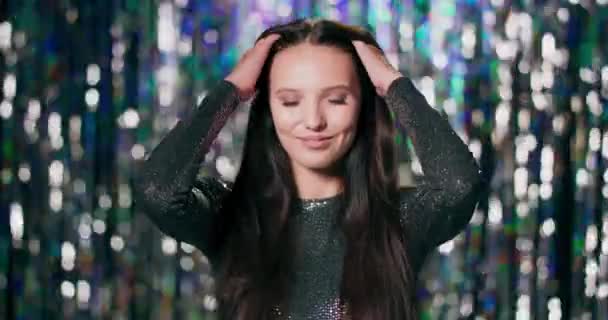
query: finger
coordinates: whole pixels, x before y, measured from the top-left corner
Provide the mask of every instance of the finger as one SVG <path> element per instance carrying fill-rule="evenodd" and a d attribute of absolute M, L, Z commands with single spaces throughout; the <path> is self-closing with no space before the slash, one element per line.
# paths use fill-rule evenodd
<path fill-rule="evenodd" d="M 369 49 L 363 42 L 357 41 L 353 41 L 353 43 L 358 54 L 364 66 L 369 67 L 370 59 L 373 55 L 373 54 Z"/>
<path fill-rule="evenodd" d="M 352 42 L 356 49 L 359 50 L 363 50 L 368 51 L 373 54 L 384 56 L 384 52 L 379 48 L 373 45 L 364 42 L 359 40 L 353 40 Z"/>
<path fill-rule="evenodd" d="M 367 58 L 374 55 L 376 53 L 372 51 L 372 46 L 363 42 L 357 40 L 353 42 L 354 46 L 357 51 L 362 57 L 363 58 Z"/>
<path fill-rule="evenodd" d="M 362 59 L 363 58 L 362 55 L 364 54 L 363 51 L 365 49 L 362 42 L 357 40 L 353 40 L 352 43 L 355 48 L 356 51 Z"/>
<path fill-rule="evenodd" d="M 256 43 L 256 47 L 258 47 L 267 49 L 281 36 L 278 34 L 270 34 L 261 39 Z"/>
<path fill-rule="evenodd" d="M 269 35 L 264 38 L 266 41 L 266 39 L 272 42 L 281 37 L 281 34 L 275 33 L 273 33 Z"/>
<path fill-rule="evenodd" d="M 251 63 L 252 68 L 258 73 L 261 69 L 268 55 L 268 53 L 273 43 L 279 38 L 280 38 L 280 34 L 273 33 L 263 37 L 263 38 L 259 39 L 255 45 L 251 50 L 250 58 L 247 63 Z"/>
<path fill-rule="evenodd" d="M 252 51 L 256 53 L 255 54 L 257 62 L 261 62 L 261 61 L 265 60 L 266 57 L 270 48 L 275 41 L 279 38 L 279 35 L 273 34 L 268 36 L 267 36 L 260 40 L 258 42 L 252 49 Z"/>

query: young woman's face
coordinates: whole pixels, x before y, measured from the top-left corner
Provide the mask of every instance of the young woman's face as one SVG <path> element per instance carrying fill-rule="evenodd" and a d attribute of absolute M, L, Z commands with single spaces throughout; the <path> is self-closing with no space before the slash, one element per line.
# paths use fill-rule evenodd
<path fill-rule="evenodd" d="M 280 142 L 291 159 L 292 166 L 309 169 L 327 169 L 339 161 L 352 145 L 357 128 L 357 121 L 360 109 L 360 88 L 354 64 L 348 53 L 332 47 L 304 43 L 283 50 L 276 54 L 270 70 L 270 107 L 275 129 Z"/>

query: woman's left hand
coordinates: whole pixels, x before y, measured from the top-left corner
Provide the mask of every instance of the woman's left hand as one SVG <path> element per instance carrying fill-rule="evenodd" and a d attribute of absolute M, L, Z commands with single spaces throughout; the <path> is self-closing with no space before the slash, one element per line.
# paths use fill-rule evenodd
<path fill-rule="evenodd" d="M 384 97 L 390 84 L 396 79 L 403 76 L 403 74 L 393 67 L 381 50 L 374 46 L 358 40 L 353 40 L 352 42 L 378 94 L 382 97 Z"/>

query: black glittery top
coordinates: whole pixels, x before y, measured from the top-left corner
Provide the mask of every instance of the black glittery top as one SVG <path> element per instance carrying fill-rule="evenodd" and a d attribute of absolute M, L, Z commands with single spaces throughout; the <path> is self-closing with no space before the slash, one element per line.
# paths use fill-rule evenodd
<path fill-rule="evenodd" d="M 467 226 L 477 203 L 481 189 L 485 186 L 478 166 L 467 146 L 452 129 L 447 119 L 430 106 L 408 77 L 403 76 L 392 82 L 388 88 L 385 100 L 411 138 L 424 175 L 415 188 L 401 189 L 400 197 L 401 221 L 407 233 L 407 247 L 414 273 L 418 273 L 427 255 L 440 244 L 453 238 Z M 212 142 L 240 102 L 236 87 L 230 82 L 222 79 L 208 94 L 190 116 L 180 122 L 165 136 L 139 168 L 134 186 L 134 202 L 163 232 L 177 240 L 193 244 L 205 254 L 208 231 L 214 224 L 214 214 L 223 196 L 230 191 L 230 184 L 213 177 L 197 178 L 197 174 Z M 295 260 L 295 279 L 288 310 L 277 310 L 289 319 L 338 319 L 338 300 L 341 277 L 344 240 L 341 234 L 333 231 L 331 225 L 337 202 L 342 198 L 342 194 L 322 199 L 299 199 L 296 212 L 289 218 L 301 235 L 297 242 L 301 249 Z"/>

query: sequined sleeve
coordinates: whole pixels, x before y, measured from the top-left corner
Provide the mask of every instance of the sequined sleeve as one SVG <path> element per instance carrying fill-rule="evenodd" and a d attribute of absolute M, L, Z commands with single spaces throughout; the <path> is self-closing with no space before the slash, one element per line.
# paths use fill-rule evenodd
<path fill-rule="evenodd" d="M 393 81 L 389 86 L 385 99 L 398 121 L 411 139 L 424 174 L 414 188 L 401 188 L 401 220 L 406 232 L 409 247 L 413 252 L 423 256 L 439 245 L 453 238 L 466 227 L 471 218 L 481 191 L 485 184 L 478 164 L 466 145 L 451 127 L 447 118 L 431 107 L 424 96 L 413 84 L 410 78 L 403 76 Z"/>
<path fill-rule="evenodd" d="M 190 114 L 187 118 L 180 121 L 174 126 L 136 169 L 134 184 L 134 196 L 135 206 L 150 218 L 153 223 L 164 233 L 178 240 L 195 245 L 207 255 L 212 255 L 209 236 L 214 223 L 214 218 L 221 203 L 221 199 L 229 190 L 230 185 L 217 178 L 209 176 L 197 178 L 198 171 L 212 143 L 240 101 L 237 89 L 231 82 L 221 79 L 208 93 L 198 106 Z"/>

